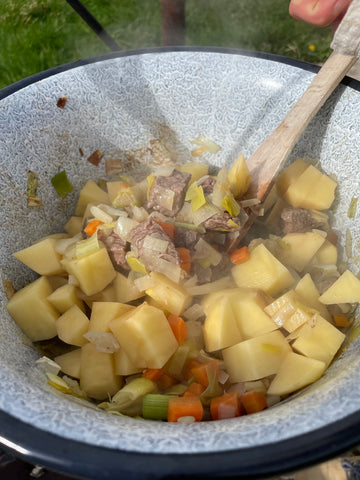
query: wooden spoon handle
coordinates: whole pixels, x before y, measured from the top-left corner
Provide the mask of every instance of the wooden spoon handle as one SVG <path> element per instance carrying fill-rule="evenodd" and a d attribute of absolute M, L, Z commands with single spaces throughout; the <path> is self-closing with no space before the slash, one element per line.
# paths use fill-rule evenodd
<path fill-rule="evenodd" d="M 248 159 L 247 163 L 250 171 L 253 176 L 252 188 L 248 195 L 250 197 L 256 197 L 262 201 L 270 189 L 276 176 L 283 166 L 299 138 L 315 115 L 357 59 L 355 56 L 344 55 L 337 52 L 333 52 L 324 64 L 314 79 L 305 92 L 286 117 L 270 135 Z"/>

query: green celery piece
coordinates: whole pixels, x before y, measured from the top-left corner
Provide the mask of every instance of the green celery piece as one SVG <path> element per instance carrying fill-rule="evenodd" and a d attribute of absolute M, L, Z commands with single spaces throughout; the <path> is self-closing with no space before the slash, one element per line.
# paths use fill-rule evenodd
<path fill-rule="evenodd" d="M 155 394 L 148 394 L 143 396 L 143 416 L 145 419 L 160 420 L 167 420 L 168 407 L 169 399 L 174 397 L 173 395 Z"/>

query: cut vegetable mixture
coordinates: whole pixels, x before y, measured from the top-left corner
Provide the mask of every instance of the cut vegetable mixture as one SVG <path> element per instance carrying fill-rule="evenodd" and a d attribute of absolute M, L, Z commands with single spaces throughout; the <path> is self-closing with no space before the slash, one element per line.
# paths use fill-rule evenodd
<path fill-rule="evenodd" d="M 42 346 L 57 337 L 63 351 L 39 362 L 48 375 L 50 385 L 64 393 L 92 400 L 109 413 L 182 423 L 230 418 L 261 411 L 319 379 L 344 343 L 344 329 L 352 325 L 355 304 L 360 301 L 360 280 L 350 271 L 339 272 L 336 236 L 329 226 L 328 210 L 334 199 L 336 181 L 302 159 L 298 159 L 282 172 L 264 205 L 253 199 L 245 198 L 251 179 L 244 157 L 240 156 L 229 171 L 223 166 L 216 175 L 210 175 L 207 164 L 198 162 L 158 167 L 146 178 L 137 182 L 128 177 L 107 182 L 105 191 L 90 179 L 81 191 L 74 216 L 65 225 L 65 233 L 48 236 L 13 254 L 17 259 L 39 274 L 39 278 L 15 293 L 7 304 L 8 313 L 31 340 Z M 239 232 L 254 208 L 265 213 L 258 220 L 263 236 L 239 243 Z"/>

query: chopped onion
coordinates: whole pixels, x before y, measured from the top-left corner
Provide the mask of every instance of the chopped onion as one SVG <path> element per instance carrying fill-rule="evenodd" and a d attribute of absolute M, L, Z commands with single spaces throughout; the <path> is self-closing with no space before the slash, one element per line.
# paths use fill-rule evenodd
<path fill-rule="evenodd" d="M 97 351 L 107 353 L 113 353 L 119 350 L 120 346 L 118 342 L 113 334 L 108 332 L 93 331 L 89 331 L 83 335 L 88 341 L 95 345 Z"/>
<path fill-rule="evenodd" d="M 113 217 L 97 206 L 91 206 L 90 209 L 91 215 L 95 218 L 103 222 L 104 223 L 112 223 L 113 221 Z"/>
<path fill-rule="evenodd" d="M 184 287 L 187 288 L 191 288 L 193 286 L 197 285 L 198 281 L 197 275 L 196 274 L 188 278 L 184 283 Z"/>
<path fill-rule="evenodd" d="M 186 310 L 184 311 L 183 315 L 186 319 L 190 321 L 191 320 L 195 321 L 204 316 L 205 314 L 203 308 L 201 304 L 194 304 Z"/>
<path fill-rule="evenodd" d="M 63 256 L 68 247 L 76 243 L 82 239 L 83 238 L 81 234 L 82 233 L 80 233 L 75 235 L 75 236 L 70 238 L 58 239 L 55 244 L 55 251 Z"/>
<path fill-rule="evenodd" d="M 207 268 L 212 265 L 215 266 L 219 264 L 222 258 L 221 252 L 219 252 L 204 240 L 201 237 L 196 244 L 194 248 L 195 252 L 192 259 L 198 261 L 203 268 Z"/>
<path fill-rule="evenodd" d="M 172 210 L 175 194 L 176 193 L 172 190 L 168 189 L 163 189 L 157 196 L 156 198 L 158 205 L 168 210 Z"/>
<path fill-rule="evenodd" d="M 245 385 L 243 382 L 239 382 L 232 385 L 230 387 L 227 391 L 228 393 L 237 392 L 240 396 L 244 394 L 246 391 Z"/>
<path fill-rule="evenodd" d="M 165 240 L 149 235 L 147 235 L 144 240 L 143 243 L 143 248 L 149 249 L 157 252 L 162 253 L 166 252 L 167 249 L 169 245 L 169 241 Z"/>
<path fill-rule="evenodd" d="M 194 295 L 192 296 L 200 295 L 204 295 L 215 292 L 222 289 L 230 288 L 234 286 L 233 281 L 230 277 L 224 277 L 220 279 L 209 283 L 197 286 L 194 286 L 190 288 L 186 288 L 189 294 Z"/>
<path fill-rule="evenodd" d="M 252 199 L 248 199 L 240 201 L 239 202 L 240 206 L 244 208 L 254 206 L 260 203 L 260 200 L 256 198 L 250 198 Z"/>
<path fill-rule="evenodd" d="M 133 219 L 140 223 L 144 221 L 148 218 L 149 214 L 148 213 L 144 207 L 133 206 L 132 209 L 132 211 Z"/>
<path fill-rule="evenodd" d="M 194 212 L 192 212 L 192 224 L 193 222 L 197 226 L 201 224 L 211 217 L 217 214 L 221 214 L 221 212 L 215 205 L 209 204 L 207 203 Z"/>
<path fill-rule="evenodd" d="M 228 373 L 224 370 L 219 370 L 218 380 L 221 385 L 223 385 L 228 381 L 230 377 Z"/>
<path fill-rule="evenodd" d="M 173 167 L 175 166 L 167 165 L 161 165 L 163 166 L 155 167 L 154 170 L 154 175 L 156 176 L 160 176 L 167 177 L 171 176 L 175 168 Z"/>
<path fill-rule="evenodd" d="M 92 236 L 85 240 L 81 240 L 77 242 L 75 246 L 76 248 L 75 254 L 77 259 L 79 259 L 91 254 L 94 253 L 100 249 L 100 247 L 97 235 L 92 235 Z"/>
<path fill-rule="evenodd" d="M 124 217 L 128 216 L 127 212 L 125 210 L 108 205 L 102 204 L 100 204 L 96 206 L 98 207 L 105 212 L 113 217 L 126 216 Z"/>
<path fill-rule="evenodd" d="M 134 283 L 137 288 L 140 292 L 143 292 L 148 289 L 154 287 L 155 283 L 153 279 L 152 279 L 150 275 L 145 275 L 143 276 L 138 278 L 134 280 Z"/>
<path fill-rule="evenodd" d="M 156 272 L 161 273 L 163 274 L 176 283 L 179 283 L 180 281 L 183 277 L 185 273 L 183 269 L 178 265 L 163 259 L 159 258 L 155 262 L 153 270 Z"/>
<path fill-rule="evenodd" d="M 199 136 L 190 142 L 191 143 L 195 145 L 201 146 L 206 148 L 209 152 L 214 154 L 218 152 L 219 151 L 221 147 L 217 144 L 208 138 L 203 135 L 199 135 Z"/>
<path fill-rule="evenodd" d="M 137 221 L 127 217 L 118 217 L 114 231 L 114 232 L 122 238 L 127 241 L 127 238 L 130 231 L 140 223 Z"/>
<path fill-rule="evenodd" d="M 61 369 L 60 365 L 57 364 L 57 363 L 45 356 L 44 356 L 39 359 L 35 361 L 35 363 L 39 368 L 41 370 L 45 373 L 50 373 L 57 376 Z"/>

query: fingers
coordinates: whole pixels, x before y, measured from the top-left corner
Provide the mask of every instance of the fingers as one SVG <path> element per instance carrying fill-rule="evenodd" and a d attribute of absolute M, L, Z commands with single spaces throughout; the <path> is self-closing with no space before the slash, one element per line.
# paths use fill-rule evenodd
<path fill-rule="evenodd" d="M 343 16 L 352 0 L 291 0 L 289 7 L 289 12 L 291 16 L 297 20 L 305 22 L 315 26 L 324 27 L 333 23 Z"/>

